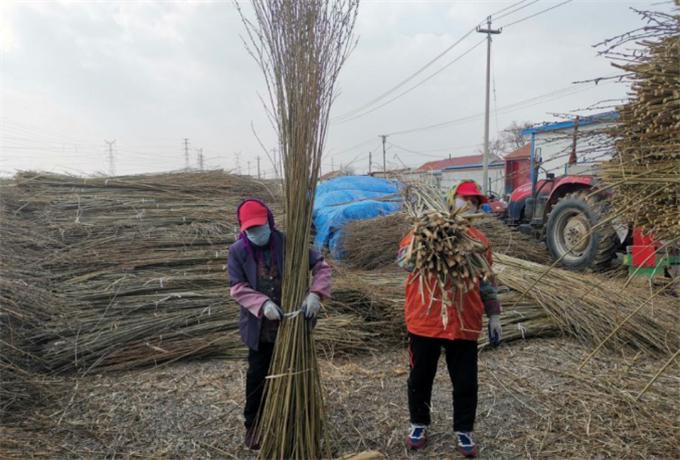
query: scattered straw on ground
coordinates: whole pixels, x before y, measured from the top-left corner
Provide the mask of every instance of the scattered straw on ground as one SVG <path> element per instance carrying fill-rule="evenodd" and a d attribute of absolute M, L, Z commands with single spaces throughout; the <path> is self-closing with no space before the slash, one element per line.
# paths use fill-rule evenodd
<path fill-rule="evenodd" d="M 513 344 L 480 355 L 480 398 L 476 431 L 482 458 L 678 458 L 680 454 L 680 407 L 675 392 L 680 384 L 677 365 L 653 385 L 638 403 L 632 400 L 660 364 L 632 354 L 604 353 L 579 374 L 575 371 L 581 359 L 591 350 L 568 339 L 541 339 Z M 255 458 L 242 447 L 242 415 L 245 362 L 213 360 L 124 373 L 63 379 L 69 388 L 54 407 L 42 408 L 20 426 L 4 427 L 0 443 L 0 458 L 23 458 L 34 456 L 46 458 L 106 457 L 157 458 Z M 403 443 L 409 421 L 406 400 L 407 357 L 404 349 L 357 358 L 321 362 L 331 430 L 328 434 L 334 456 L 366 450 L 378 450 L 390 458 L 456 458 L 452 430 L 450 385 L 442 358 L 433 393 L 433 421 L 430 446 L 420 454 L 407 453 Z"/>

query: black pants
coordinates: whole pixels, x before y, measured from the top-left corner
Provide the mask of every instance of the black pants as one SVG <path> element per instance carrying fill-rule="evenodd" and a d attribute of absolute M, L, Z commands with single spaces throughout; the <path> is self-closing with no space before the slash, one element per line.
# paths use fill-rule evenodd
<path fill-rule="evenodd" d="M 265 381 L 273 354 L 274 348 L 274 344 L 260 342 L 258 351 L 249 348 L 248 359 L 248 368 L 246 378 L 246 401 L 244 411 L 245 427 L 250 428 L 255 424 L 263 399 Z"/>
<path fill-rule="evenodd" d="M 409 334 L 410 375 L 408 381 L 408 398 L 411 423 L 429 425 L 431 421 L 430 414 L 432 388 L 442 347 L 445 351 L 447 366 L 453 387 L 453 408 L 454 430 L 466 432 L 473 431 L 476 414 L 478 386 L 477 341 L 435 339 Z"/>

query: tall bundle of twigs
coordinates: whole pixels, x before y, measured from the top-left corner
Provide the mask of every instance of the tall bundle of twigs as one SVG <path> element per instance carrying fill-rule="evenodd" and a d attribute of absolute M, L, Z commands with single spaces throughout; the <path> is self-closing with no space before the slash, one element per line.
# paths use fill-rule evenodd
<path fill-rule="evenodd" d="M 608 47 L 602 52 L 612 58 L 614 66 L 625 71 L 624 77 L 631 82 L 631 97 L 628 103 L 619 108 L 620 121 L 615 128 L 616 150 L 614 158 L 603 166 L 602 174 L 607 183 L 616 190 L 612 198 L 612 211 L 623 214 L 628 220 L 652 232 L 660 239 L 678 239 L 680 231 L 680 12 L 674 15 L 655 12 L 640 12 L 647 24 L 642 28 L 607 41 L 602 44 Z M 631 42 L 642 45 L 643 49 L 630 49 Z"/>
<path fill-rule="evenodd" d="M 284 173 L 284 198 L 287 234 L 282 289 L 282 308 L 288 313 L 298 310 L 309 287 L 309 254 L 313 199 L 318 177 L 330 110 L 334 95 L 334 86 L 340 70 L 353 44 L 352 36 L 359 0 L 309 1 L 269 0 L 252 0 L 255 22 L 242 15 L 250 41 L 250 50 L 264 73 L 269 93 L 270 115 L 278 134 Z M 269 394 L 260 417 L 259 427 L 263 437 L 260 457 L 265 458 L 320 458 L 324 417 L 323 400 L 311 325 L 300 314 L 283 321 L 280 327 L 265 392 Z"/>

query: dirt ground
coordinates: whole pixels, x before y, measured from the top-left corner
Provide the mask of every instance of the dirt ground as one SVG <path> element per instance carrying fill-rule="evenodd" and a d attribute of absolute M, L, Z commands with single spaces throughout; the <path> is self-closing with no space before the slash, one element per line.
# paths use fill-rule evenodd
<path fill-rule="evenodd" d="M 254 454 L 243 447 L 242 408 L 246 362 L 211 360 L 185 363 L 132 372 L 63 379 L 54 385 L 64 389 L 51 407 L 40 409 L 19 428 L 4 428 L 4 454 L 14 458 L 255 458 Z M 480 458 L 495 459 L 526 458 L 623 458 L 615 453 L 631 451 L 627 458 L 680 458 L 680 452 L 666 446 L 647 446 L 645 429 L 634 431 L 635 426 L 645 420 L 626 420 L 626 414 L 615 415 L 621 421 L 591 418 L 593 413 L 601 410 L 597 404 L 611 407 L 607 394 L 624 390 L 592 387 L 594 402 L 584 397 L 582 409 L 577 399 L 551 407 L 550 402 L 575 391 L 574 381 L 566 377 L 588 351 L 567 339 L 556 338 L 519 342 L 480 354 L 480 392 L 476 436 L 481 452 Z M 376 449 L 388 457 L 401 459 L 456 458 L 452 428 L 451 387 L 442 358 L 433 394 L 433 421 L 429 448 L 419 453 L 408 452 L 403 445 L 409 421 L 406 400 L 407 357 L 404 349 L 386 353 L 351 358 L 324 359 L 321 364 L 329 419 L 328 437 L 332 455 Z M 680 439 L 679 408 L 676 403 L 662 421 Z M 598 362 L 592 376 L 611 371 L 606 354 Z M 625 432 L 602 441 L 598 437 L 614 429 Z M 661 385 L 678 383 L 677 367 L 669 381 Z M 574 413 L 564 417 L 558 412 L 567 406 Z"/>

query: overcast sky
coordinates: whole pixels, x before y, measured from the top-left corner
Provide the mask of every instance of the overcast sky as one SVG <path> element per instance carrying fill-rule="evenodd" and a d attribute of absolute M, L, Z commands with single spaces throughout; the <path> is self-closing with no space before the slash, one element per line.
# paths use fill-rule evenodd
<path fill-rule="evenodd" d="M 251 131 L 251 122 L 268 149 L 276 145 L 275 137 L 259 98 L 265 91 L 263 76 L 241 42 L 242 25 L 232 2 L 45 2 L 5 2 L 0 2 L 0 170 L 4 175 L 19 169 L 41 169 L 83 174 L 109 171 L 105 140 L 117 140 L 113 145 L 116 173 L 123 174 L 179 169 L 185 166 L 183 139 L 188 137 L 191 165 L 196 166 L 197 149 L 202 147 L 208 166 L 256 173 L 256 156 L 262 156 L 262 171 L 269 176 L 273 170 Z M 482 145 L 486 48 L 482 34 L 472 33 L 422 73 L 383 99 L 375 100 L 461 38 L 488 15 L 504 8 L 492 26 L 507 26 L 492 41 L 491 137 L 514 121 L 555 121 L 553 114 L 571 112 L 605 100 L 625 97 L 626 86 L 614 83 L 572 85 L 572 82 L 618 73 L 592 46 L 604 39 L 640 26 L 640 17 L 629 8 L 671 10 L 671 4 L 654 1 L 574 1 L 513 25 L 511 24 L 562 2 L 550 0 L 526 0 L 514 8 L 505 8 L 519 1 L 408 1 L 361 0 L 357 27 L 358 44 L 340 76 L 323 169 L 350 164 L 360 173 L 367 171 L 369 152 L 373 152 L 374 168 L 382 168 L 381 133 L 395 133 L 387 138 L 387 167 L 416 166 L 430 160 L 476 153 Z M 433 129 L 413 129 L 441 124 Z"/>

